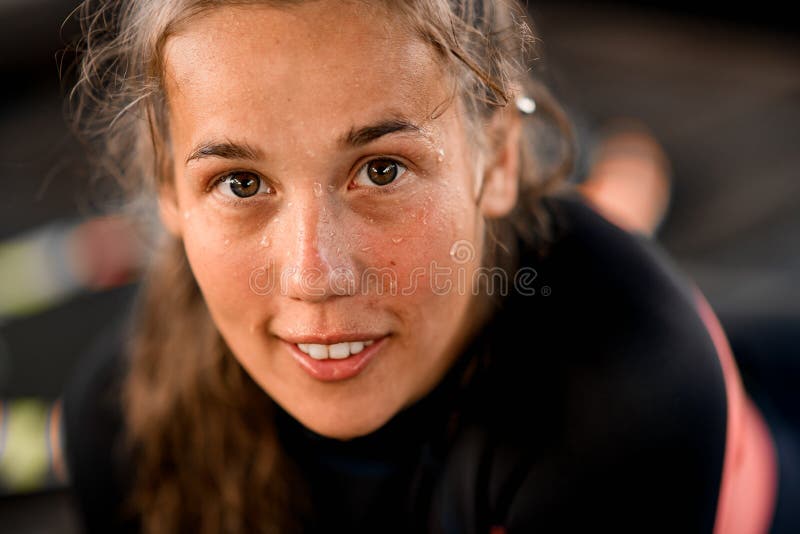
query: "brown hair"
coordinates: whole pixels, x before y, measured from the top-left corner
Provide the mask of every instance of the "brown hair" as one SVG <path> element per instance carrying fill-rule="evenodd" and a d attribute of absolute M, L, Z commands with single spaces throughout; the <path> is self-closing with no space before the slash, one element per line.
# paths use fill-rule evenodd
<path fill-rule="evenodd" d="M 286 532 L 298 529 L 292 518 L 301 516 L 303 505 L 296 478 L 273 433 L 273 402 L 239 365 L 215 328 L 187 262 L 182 243 L 161 233 L 154 258 L 141 288 L 124 392 L 124 416 L 134 459 L 135 479 L 129 511 L 140 518 L 145 532 Z M 208 9 L 230 4 L 290 5 L 301 0 L 85 0 L 80 11 L 84 40 L 78 81 L 71 95 L 76 124 L 90 145 L 98 148 L 98 169 L 116 178 L 129 198 L 128 206 L 158 235 L 155 202 L 158 186 L 172 179 L 161 48 L 180 24 Z M 544 230 L 540 201 L 569 171 L 571 162 L 571 136 L 566 118 L 544 87 L 528 75 L 534 40 L 521 8 L 515 2 L 499 0 L 412 0 L 386 3 L 387 8 L 400 13 L 421 38 L 431 45 L 452 74 L 456 97 L 461 99 L 476 130 L 498 109 L 509 106 L 520 92 L 534 99 L 538 111 L 528 120 L 522 151 L 519 202 L 510 215 L 487 225 L 493 239 L 485 262 L 513 264 L 516 237 L 532 241 Z"/>

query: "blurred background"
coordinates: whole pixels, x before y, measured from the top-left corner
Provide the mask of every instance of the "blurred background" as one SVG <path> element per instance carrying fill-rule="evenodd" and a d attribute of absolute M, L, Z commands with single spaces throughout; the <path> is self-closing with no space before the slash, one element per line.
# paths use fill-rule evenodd
<path fill-rule="evenodd" d="M 741 365 L 768 381 L 795 380 L 800 354 L 800 37 L 797 20 L 775 1 L 722 10 L 696 2 L 597 2 L 545 1 L 529 3 L 546 58 L 538 68 L 579 125 L 583 162 L 602 138 L 604 127 L 620 117 L 638 119 L 662 145 L 671 165 L 670 207 L 654 236 L 706 295 L 728 331 Z M 68 88 L 59 76 L 59 65 L 73 62 L 71 54 L 57 54 L 77 33 L 77 23 L 65 22 L 76 0 L 0 0 L 0 303 L 0 397 L 6 414 L 16 405 L 15 428 L 27 428 L 34 443 L 37 429 L 52 419 L 52 406 L 88 344 L 131 304 L 139 248 L 123 220 L 92 218 L 100 214 L 110 186 L 101 180 L 91 187 L 83 150 L 68 130 L 62 104 Z M 58 481 L 58 468 L 22 440 L 12 445 L 27 452 L 26 461 L 41 467 L 20 474 L 0 460 L 0 531 L 19 533 L 80 531 L 68 493 Z"/>

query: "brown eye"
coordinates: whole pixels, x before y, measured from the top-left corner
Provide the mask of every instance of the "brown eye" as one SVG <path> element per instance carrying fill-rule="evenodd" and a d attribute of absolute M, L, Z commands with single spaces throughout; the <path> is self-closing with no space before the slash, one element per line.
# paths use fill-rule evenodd
<path fill-rule="evenodd" d="M 363 178 L 367 178 L 371 184 L 382 186 L 388 185 L 405 172 L 406 168 L 401 164 L 391 159 L 384 159 L 377 159 L 367 162 L 360 172 L 358 178 L 362 180 L 363 185 L 370 185 L 363 182 Z"/>
<path fill-rule="evenodd" d="M 398 169 L 397 165 L 394 161 L 386 159 L 380 159 L 378 160 L 373 160 L 367 164 L 367 173 L 370 180 L 377 185 L 386 185 L 391 182 L 397 177 Z"/>
<path fill-rule="evenodd" d="M 259 192 L 262 188 L 262 183 L 260 178 L 253 173 L 247 172 L 236 172 L 226 176 L 220 181 L 223 188 L 224 193 L 229 193 L 224 191 L 226 189 L 237 197 L 242 198 L 248 198 L 253 196 Z"/>

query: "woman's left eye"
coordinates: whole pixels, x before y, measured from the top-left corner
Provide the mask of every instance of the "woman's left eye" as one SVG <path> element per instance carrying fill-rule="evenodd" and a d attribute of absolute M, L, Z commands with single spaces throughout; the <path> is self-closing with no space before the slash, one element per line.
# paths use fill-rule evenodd
<path fill-rule="evenodd" d="M 359 185 L 370 187 L 377 186 L 385 186 L 391 183 L 405 173 L 407 169 L 404 165 L 392 159 L 386 158 L 372 159 L 362 166 L 356 177 L 355 182 Z"/>

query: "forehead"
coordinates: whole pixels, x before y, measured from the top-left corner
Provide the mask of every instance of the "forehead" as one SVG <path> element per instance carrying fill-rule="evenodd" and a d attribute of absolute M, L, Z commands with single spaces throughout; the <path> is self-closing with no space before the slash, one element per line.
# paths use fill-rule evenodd
<path fill-rule="evenodd" d="M 167 41 L 164 50 L 167 93 L 172 111 L 178 113 L 185 126 L 198 130 L 236 127 L 274 130 L 279 121 L 284 128 L 310 126 L 307 122 L 312 119 L 316 130 L 341 128 L 343 122 L 352 123 L 372 120 L 376 115 L 392 113 L 420 118 L 431 115 L 447 98 L 448 90 L 444 74 L 430 46 L 425 43 L 394 13 L 382 7 L 361 2 L 308 2 L 289 7 L 243 6 L 215 8 L 192 18 Z"/>

